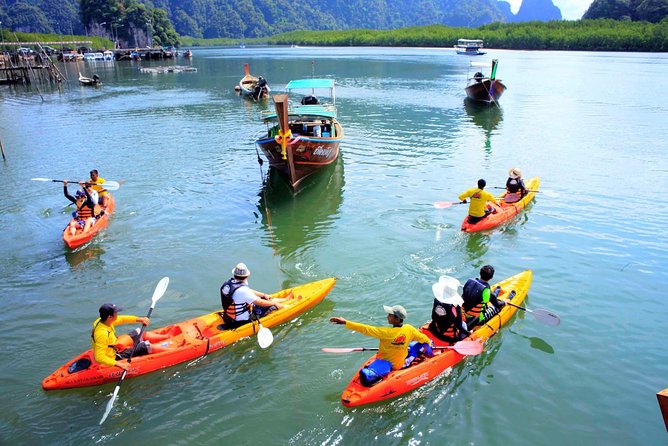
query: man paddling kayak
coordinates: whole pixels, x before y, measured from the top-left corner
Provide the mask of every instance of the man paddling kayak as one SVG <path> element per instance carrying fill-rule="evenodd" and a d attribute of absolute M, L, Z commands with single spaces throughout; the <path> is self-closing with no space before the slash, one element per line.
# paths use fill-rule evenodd
<path fill-rule="evenodd" d="M 133 356 L 140 356 L 166 350 L 150 343 L 162 342 L 170 336 L 144 333 L 145 340 L 139 338 L 140 331 L 139 327 L 127 334 L 134 340 L 134 348 L 119 350 L 115 329 L 116 325 L 135 323 L 141 323 L 145 326 L 149 325 L 149 318 L 130 315 L 121 316 L 117 313 L 123 309 L 108 303 L 102 305 L 99 309 L 100 317 L 94 321 L 91 333 L 91 343 L 95 361 L 104 365 L 120 367 L 124 370 L 128 370 L 130 363 L 123 361 Z"/>
<path fill-rule="evenodd" d="M 468 211 L 468 221 L 470 224 L 474 224 L 485 218 L 488 214 L 492 212 L 492 209 L 487 207 L 487 202 L 492 202 L 500 206 L 496 198 L 490 193 L 484 190 L 487 182 L 483 179 L 479 179 L 477 183 L 477 188 L 469 189 L 459 195 L 459 199 L 462 203 L 466 203 L 466 199 L 470 197 L 470 203 Z"/>
<path fill-rule="evenodd" d="M 260 317 L 264 316 L 273 310 L 280 309 L 284 307 L 281 301 L 286 299 L 271 299 L 267 294 L 251 289 L 248 284 L 248 278 L 250 275 L 250 271 L 244 263 L 239 263 L 232 271 L 233 277 L 224 283 L 220 288 L 221 302 L 223 309 L 222 317 L 227 328 L 233 329 L 250 322 L 255 316 Z"/>
<path fill-rule="evenodd" d="M 497 299 L 500 288 L 496 288 L 495 292 L 491 292 L 489 281 L 493 278 L 495 271 L 491 265 L 484 265 L 479 272 L 480 277 L 475 279 L 468 279 L 463 288 L 464 310 L 469 331 L 474 326 L 482 323 L 489 319 L 504 307 L 505 302 Z"/>
<path fill-rule="evenodd" d="M 409 344 L 413 341 L 425 344 L 429 347 L 431 340 L 425 335 L 409 324 L 403 324 L 408 314 L 402 305 L 388 306 L 383 305 L 384 310 L 387 314 L 387 321 L 393 327 L 379 327 L 348 321 L 341 317 L 333 317 L 329 319 L 331 323 L 342 325 L 346 328 L 377 339 L 380 341 L 376 360 L 360 370 L 360 379 L 366 385 L 372 385 L 394 370 L 403 369 L 408 353 Z M 433 355 L 431 348 L 427 348 L 426 355 Z"/>
<path fill-rule="evenodd" d="M 89 182 L 91 183 L 94 190 L 98 192 L 99 198 L 99 203 L 102 207 L 106 208 L 108 204 L 109 199 L 109 195 L 107 190 L 101 185 L 106 182 L 104 178 L 99 177 L 98 170 L 94 169 L 90 171 L 90 178 Z"/>

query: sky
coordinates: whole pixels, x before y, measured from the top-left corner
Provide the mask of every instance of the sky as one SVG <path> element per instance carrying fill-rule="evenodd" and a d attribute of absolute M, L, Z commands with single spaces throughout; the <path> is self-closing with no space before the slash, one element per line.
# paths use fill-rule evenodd
<path fill-rule="evenodd" d="M 553 4 L 560 8 L 563 19 L 570 20 L 577 20 L 582 18 L 582 16 L 592 2 L 592 0 L 552 0 Z M 516 14 L 523 0 L 504 0 L 510 3 L 512 12 Z"/>

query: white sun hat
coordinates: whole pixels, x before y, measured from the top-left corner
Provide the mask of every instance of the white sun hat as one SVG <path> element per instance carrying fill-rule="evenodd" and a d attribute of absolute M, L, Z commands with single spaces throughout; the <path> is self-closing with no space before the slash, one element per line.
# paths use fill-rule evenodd
<path fill-rule="evenodd" d="M 455 278 L 448 276 L 441 276 L 438 283 L 432 284 L 432 290 L 435 298 L 440 302 L 445 304 L 449 304 L 457 306 L 463 306 L 463 299 L 458 292 L 458 288 L 463 285 Z"/>

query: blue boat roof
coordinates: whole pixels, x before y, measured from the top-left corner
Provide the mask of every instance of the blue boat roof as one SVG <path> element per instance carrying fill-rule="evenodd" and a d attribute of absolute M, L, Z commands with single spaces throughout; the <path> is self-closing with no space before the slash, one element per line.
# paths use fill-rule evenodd
<path fill-rule="evenodd" d="M 330 79 L 303 79 L 299 80 L 293 80 L 288 83 L 286 87 L 287 90 L 296 89 L 326 88 L 334 88 L 334 80 Z"/>
<path fill-rule="evenodd" d="M 306 106 L 298 106 L 290 107 L 288 111 L 288 116 L 291 117 L 299 116 L 308 117 L 319 117 L 332 119 L 336 119 L 336 111 L 330 106 L 308 105 Z M 266 112 L 262 114 L 262 119 L 266 121 L 269 120 L 274 120 L 278 118 L 275 112 Z"/>

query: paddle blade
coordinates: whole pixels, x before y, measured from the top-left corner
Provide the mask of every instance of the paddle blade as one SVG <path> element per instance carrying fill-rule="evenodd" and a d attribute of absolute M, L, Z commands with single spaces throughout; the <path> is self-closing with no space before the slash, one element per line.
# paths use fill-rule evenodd
<path fill-rule="evenodd" d="M 558 326 L 560 323 L 560 317 L 556 314 L 548 310 L 542 309 L 535 309 L 530 312 L 536 319 L 548 325 L 553 326 Z"/>
<path fill-rule="evenodd" d="M 104 183 L 100 184 L 100 186 L 109 191 L 114 191 L 119 189 L 120 187 L 120 183 L 115 181 L 105 181 Z"/>
<path fill-rule="evenodd" d="M 32 181 L 39 181 L 50 182 L 53 180 L 46 178 L 31 178 Z"/>
<path fill-rule="evenodd" d="M 267 328 L 261 325 L 257 334 L 257 338 L 259 346 L 264 349 L 270 346 L 273 342 L 273 335 L 271 331 Z"/>
<path fill-rule="evenodd" d="M 362 348 L 322 348 L 322 351 L 328 353 L 346 353 L 363 351 L 366 349 Z"/>
<path fill-rule="evenodd" d="M 121 384 L 117 385 L 113 393 L 112 397 L 108 402 L 104 413 L 98 425 L 102 425 L 110 413 L 111 410 L 113 406 L 115 400 L 118 394 L 120 387 L 120 385 Z"/>
<path fill-rule="evenodd" d="M 439 209 L 443 209 L 448 208 L 458 203 L 453 202 L 445 201 L 444 201 L 438 201 L 433 203 L 434 207 Z"/>
<path fill-rule="evenodd" d="M 169 277 L 163 277 L 159 282 L 153 294 L 152 299 L 152 307 L 154 307 L 156 303 L 164 294 L 169 284 Z"/>
<path fill-rule="evenodd" d="M 483 352 L 483 346 L 481 342 L 470 340 L 464 340 L 456 343 L 451 347 L 460 354 L 468 356 L 478 355 Z"/>

